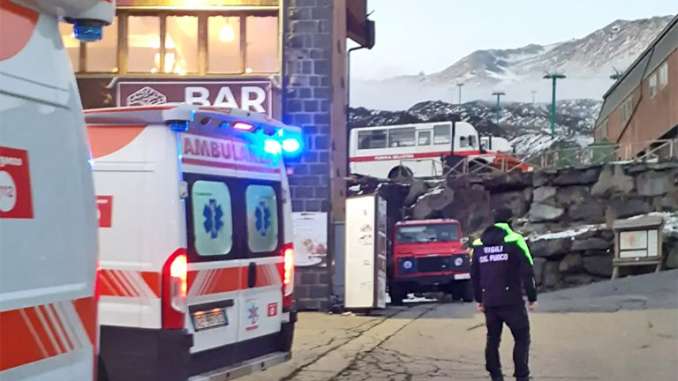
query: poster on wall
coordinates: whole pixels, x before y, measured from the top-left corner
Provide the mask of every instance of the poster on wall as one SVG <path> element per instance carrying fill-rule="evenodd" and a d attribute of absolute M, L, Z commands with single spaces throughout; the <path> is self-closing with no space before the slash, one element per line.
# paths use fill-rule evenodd
<path fill-rule="evenodd" d="M 293 216 L 295 243 L 295 265 L 298 267 L 319 266 L 323 267 L 327 266 L 327 213 L 317 212 L 295 212 Z"/>

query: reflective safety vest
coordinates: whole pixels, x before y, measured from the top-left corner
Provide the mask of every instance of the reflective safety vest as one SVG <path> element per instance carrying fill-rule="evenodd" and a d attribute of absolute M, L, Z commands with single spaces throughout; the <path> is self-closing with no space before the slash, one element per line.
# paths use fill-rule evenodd
<path fill-rule="evenodd" d="M 504 243 L 515 243 L 521 250 L 527 258 L 530 264 L 533 265 L 533 259 L 528 246 L 523 236 L 513 231 L 510 226 L 506 223 L 498 223 L 493 226 L 503 230 L 506 234 L 504 238 Z M 484 244 L 480 238 L 473 241 L 472 246 L 481 246 Z"/>

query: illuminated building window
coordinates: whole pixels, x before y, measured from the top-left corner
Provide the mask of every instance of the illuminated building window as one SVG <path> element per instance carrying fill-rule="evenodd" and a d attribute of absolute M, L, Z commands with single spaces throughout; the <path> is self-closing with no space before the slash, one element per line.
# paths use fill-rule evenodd
<path fill-rule="evenodd" d="M 240 17 L 211 16 L 208 22 L 208 44 L 207 48 L 208 60 L 208 71 L 211 73 L 239 73 L 243 72 L 243 65 L 241 51 Z"/>
<path fill-rule="evenodd" d="M 164 68 L 163 72 L 182 75 L 189 73 L 197 73 L 199 69 L 198 34 L 198 18 L 194 16 L 168 16 L 166 20 L 165 47 Z"/>
<path fill-rule="evenodd" d="M 276 72 L 279 66 L 278 43 L 278 26 L 277 17 L 246 17 L 246 32 L 247 36 L 246 43 L 246 73 L 257 72 Z"/>
<path fill-rule="evenodd" d="M 128 19 L 128 57 L 127 68 L 129 72 L 158 73 L 160 66 L 160 20 L 158 17 L 146 16 L 130 16 Z"/>
<path fill-rule="evenodd" d="M 75 38 L 73 34 L 73 25 L 63 22 L 59 24 L 59 30 L 62 37 L 64 47 L 66 50 L 73 68 L 74 72 L 80 72 L 80 41 Z"/>
<path fill-rule="evenodd" d="M 86 59 L 85 70 L 89 72 L 118 72 L 117 58 L 118 40 L 118 28 L 117 17 L 110 26 L 104 28 L 102 40 L 85 44 L 86 52 Z"/>

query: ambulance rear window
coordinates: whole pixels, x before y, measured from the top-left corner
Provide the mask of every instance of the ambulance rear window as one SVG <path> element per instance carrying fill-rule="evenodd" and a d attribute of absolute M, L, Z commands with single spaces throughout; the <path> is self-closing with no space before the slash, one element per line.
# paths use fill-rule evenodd
<path fill-rule="evenodd" d="M 194 244 L 197 253 L 201 256 L 216 256 L 230 254 L 233 244 L 233 230 L 231 204 L 231 195 L 228 186 L 222 182 L 204 181 L 196 181 L 193 185 L 191 193 L 192 200 Z"/>
<path fill-rule="evenodd" d="M 273 187 L 264 185 L 249 185 L 246 190 L 247 232 L 248 230 L 248 244 L 249 248 L 252 253 L 264 253 L 274 251 L 278 245 L 278 214 L 277 199 L 275 191 Z"/>

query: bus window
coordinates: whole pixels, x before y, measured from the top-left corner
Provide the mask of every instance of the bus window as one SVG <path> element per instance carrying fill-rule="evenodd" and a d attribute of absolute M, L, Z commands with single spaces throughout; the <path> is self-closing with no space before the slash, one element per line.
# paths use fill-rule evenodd
<path fill-rule="evenodd" d="M 450 137 L 450 126 L 448 125 L 438 125 L 434 126 L 434 144 L 449 144 L 451 140 Z"/>
<path fill-rule="evenodd" d="M 375 149 L 386 148 L 387 139 L 387 135 L 386 130 L 371 130 L 369 131 L 362 131 L 358 133 L 358 149 Z"/>
<path fill-rule="evenodd" d="M 426 146 L 431 144 L 431 131 L 419 131 L 418 134 L 417 145 L 422 146 Z"/>
<path fill-rule="evenodd" d="M 476 137 L 472 135 L 469 135 L 468 138 L 468 145 L 472 147 L 475 147 L 476 145 Z"/>
<path fill-rule="evenodd" d="M 462 136 L 459 140 L 459 147 L 462 148 L 466 148 L 468 145 L 466 137 Z"/>
<path fill-rule="evenodd" d="M 389 131 L 389 147 L 407 147 L 415 145 L 415 130 L 412 126 L 411 128 L 403 128 L 393 129 Z"/>

